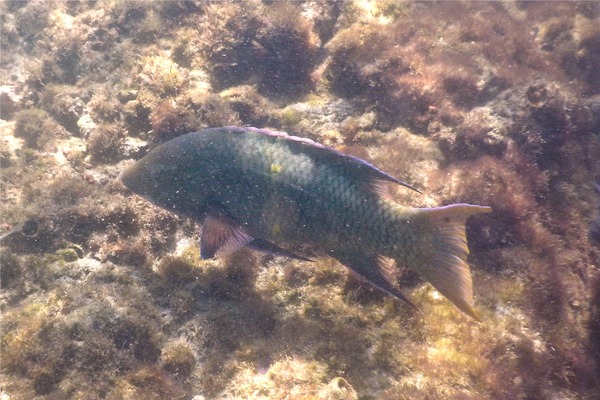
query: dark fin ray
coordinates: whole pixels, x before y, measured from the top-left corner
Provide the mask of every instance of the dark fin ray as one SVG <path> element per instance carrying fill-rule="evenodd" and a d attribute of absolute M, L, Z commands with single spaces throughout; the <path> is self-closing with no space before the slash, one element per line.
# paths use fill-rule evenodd
<path fill-rule="evenodd" d="M 254 239 L 248 243 L 247 247 L 260 251 L 276 255 L 304 261 L 315 262 L 313 260 L 303 257 L 279 247 L 273 243 L 265 240 L 259 239 Z"/>
<path fill-rule="evenodd" d="M 370 192 L 374 194 L 380 198 L 390 201 L 395 202 L 393 196 L 391 195 L 386 181 L 378 180 L 374 180 L 370 182 L 367 188 Z"/>
<path fill-rule="evenodd" d="M 392 179 L 381 178 L 383 177 L 377 177 L 367 182 L 369 186 L 369 190 L 385 199 L 392 199 L 392 197 L 389 193 L 386 183 L 392 182 L 410 189 L 422 195 L 422 192 L 405 182 L 389 176 Z"/>
<path fill-rule="evenodd" d="M 391 269 L 392 267 L 388 259 L 375 255 L 365 254 L 350 250 L 341 252 L 334 252 L 332 256 L 376 288 L 385 292 L 403 301 L 416 310 L 420 311 L 418 307 L 413 303 L 395 286 L 395 281 L 391 280 L 394 275 Z"/>
<path fill-rule="evenodd" d="M 421 265 L 418 270 L 438 291 L 452 302 L 462 311 L 480 322 L 480 318 L 473 305 L 473 296 L 472 279 L 467 260 L 468 251 L 465 224 L 468 217 L 476 214 L 490 212 L 490 207 L 465 204 L 455 204 L 450 206 L 419 210 L 427 215 L 426 216 L 433 230 L 433 237 L 432 242 L 434 246 L 433 252 L 429 257 L 429 262 L 425 265 Z"/>
<path fill-rule="evenodd" d="M 370 181 L 366 185 L 366 190 L 374 194 L 378 197 L 385 200 L 393 202 L 398 202 L 390 192 L 389 187 L 389 181 L 384 180 L 380 179 L 375 179 Z M 409 188 L 421 194 L 422 192 L 409 185 L 402 182 L 401 185 Z"/>
<path fill-rule="evenodd" d="M 209 259 L 215 257 L 221 257 L 236 251 L 250 243 L 253 239 L 243 228 L 237 227 L 225 218 L 213 215 L 208 215 L 205 220 L 202 226 L 200 245 L 200 255 L 202 259 Z"/>

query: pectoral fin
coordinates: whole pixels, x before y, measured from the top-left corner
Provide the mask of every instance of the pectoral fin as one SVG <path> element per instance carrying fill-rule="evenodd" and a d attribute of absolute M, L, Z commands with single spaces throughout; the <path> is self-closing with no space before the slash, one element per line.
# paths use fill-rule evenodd
<path fill-rule="evenodd" d="M 236 226 L 225 218 L 220 216 L 210 215 L 206 217 L 202 227 L 200 245 L 200 255 L 202 259 L 209 259 L 215 257 L 220 257 L 234 252 L 250 243 L 254 239 L 242 227 Z"/>
<path fill-rule="evenodd" d="M 221 257 L 232 253 L 246 246 L 252 249 L 277 255 L 305 261 L 313 261 L 282 248 L 269 241 L 254 238 L 242 227 L 236 224 L 228 218 L 218 213 L 214 213 L 207 216 L 202 226 L 200 245 L 200 254 L 202 259 L 209 259 L 215 257 Z"/>

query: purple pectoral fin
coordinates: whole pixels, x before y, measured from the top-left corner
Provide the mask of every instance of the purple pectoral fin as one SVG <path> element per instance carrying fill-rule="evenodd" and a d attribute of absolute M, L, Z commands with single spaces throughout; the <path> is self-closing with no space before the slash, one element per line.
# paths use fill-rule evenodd
<path fill-rule="evenodd" d="M 314 261 L 281 248 L 273 243 L 265 240 L 253 238 L 244 228 L 239 226 L 226 217 L 216 213 L 207 216 L 202 226 L 200 242 L 200 255 L 202 259 L 210 259 L 216 257 L 221 257 L 232 253 L 245 246 L 260 251 L 304 261 Z"/>
<path fill-rule="evenodd" d="M 202 259 L 209 259 L 215 257 L 220 257 L 234 252 L 250 243 L 254 239 L 242 227 L 236 226 L 223 217 L 210 215 L 206 217 L 202 229 L 200 243 L 200 255 Z"/>
<path fill-rule="evenodd" d="M 387 260 L 377 255 L 364 254 L 356 251 L 343 251 L 339 252 L 334 252 L 333 257 L 375 287 L 402 300 L 418 311 L 420 309 L 410 301 L 395 285 L 392 279 L 393 275 L 390 270 L 390 266 Z"/>

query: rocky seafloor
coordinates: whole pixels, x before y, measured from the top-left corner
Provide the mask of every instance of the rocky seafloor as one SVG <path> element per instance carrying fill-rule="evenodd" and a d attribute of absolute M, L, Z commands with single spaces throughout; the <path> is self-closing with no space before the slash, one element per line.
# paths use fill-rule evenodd
<path fill-rule="evenodd" d="M 0 2 L 1 45 L 0 92 L 1 173 L 0 280 L 0 399 L 592 399 L 600 397 L 600 197 L 594 187 L 600 179 L 600 2 L 431 2 L 371 1 L 225 2 L 35 1 Z M 192 130 L 225 125 L 266 127 L 310 138 L 363 158 L 423 191 L 423 195 L 400 188 L 394 195 L 402 205 L 431 206 L 462 202 L 492 206 L 493 213 L 470 219 L 468 229 L 476 305 L 483 321 L 477 322 L 463 315 L 419 277 L 404 270 L 398 282 L 422 313 L 357 281 L 345 268 L 329 258 L 310 263 L 246 251 L 218 260 L 200 261 L 196 226 L 136 197 L 115 180 L 120 171 L 160 143 Z"/>

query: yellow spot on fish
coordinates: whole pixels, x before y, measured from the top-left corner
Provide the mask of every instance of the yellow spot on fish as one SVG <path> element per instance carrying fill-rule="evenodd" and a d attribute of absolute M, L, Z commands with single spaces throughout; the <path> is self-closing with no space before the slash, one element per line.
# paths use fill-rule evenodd
<path fill-rule="evenodd" d="M 272 163 L 270 167 L 270 170 L 271 174 L 277 174 L 281 172 L 282 171 L 282 167 L 280 164 Z"/>

